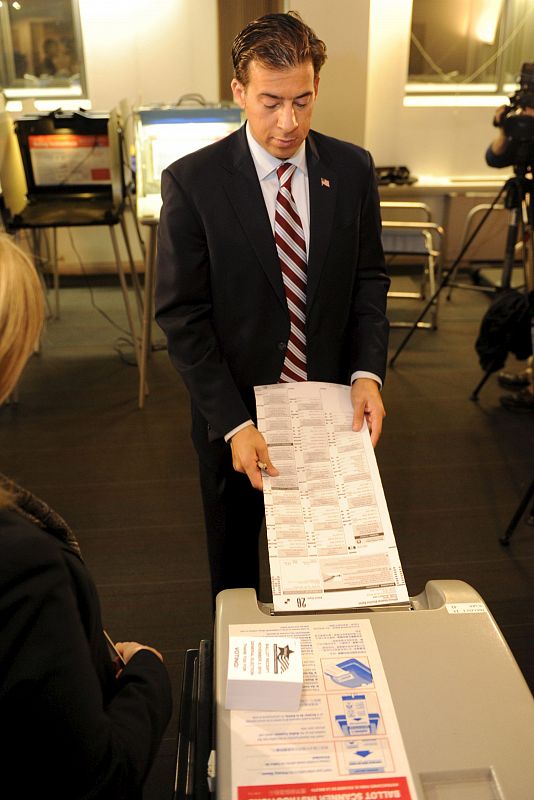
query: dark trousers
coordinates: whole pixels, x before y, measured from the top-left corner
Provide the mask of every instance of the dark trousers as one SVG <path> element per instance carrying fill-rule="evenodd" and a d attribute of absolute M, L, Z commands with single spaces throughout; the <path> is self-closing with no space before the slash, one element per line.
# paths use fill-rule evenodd
<path fill-rule="evenodd" d="M 252 487 L 247 476 L 233 470 L 230 445 L 222 439 L 208 442 L 204 421 L 193 413 L 193 438 L 199 458 L 199 474 L 204 513 L 213 602 L 217 594 L 224 589 L 241 587 L 259 589 L 259 562 L 258 541 L 264 517 L 263 494 Z"/>

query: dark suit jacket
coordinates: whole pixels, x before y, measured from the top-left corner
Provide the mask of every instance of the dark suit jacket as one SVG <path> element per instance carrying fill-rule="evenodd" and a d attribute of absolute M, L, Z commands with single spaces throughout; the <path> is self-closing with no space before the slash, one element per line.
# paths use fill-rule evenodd
<path fill-rule="evenodd" d="M 20 800 L 32 800 L 44 796 L 60 800 L 137 798 L 172 710 L 169 681 L 165 667 L 154 654 L 147 651 L 136 653 L 116 680 L 103 635 L 96 589 L 81 559 L 64 544 L 14 512 L 0 511 L 0 760 L 2 780 Z"/>
<path fill-rule="evenodd" d="M 289 336 L 290 323 L 274 238 L 244 128 L 222 140 L 180 159 L 162 173 L 163 206 L 159 222 L 156 297 L 156 319 L 167 335 L 170 358 L 186 383 L 194 406 L 209 424 L 212 439 L 231 430 L 254 414 L 253 386 L 278 381 Z M 388 324 L 385 314 L 388 279 L 385 273 L 380 234 L 379 205 L 373 163 L 369 153 L 356 146 L 311 131 L 306 142 L 310 203 L 310 231 L 306 320 L 308 379 L 348 384 L 353 371 L 362 369 L 384 377 L 387 354 Z"/>

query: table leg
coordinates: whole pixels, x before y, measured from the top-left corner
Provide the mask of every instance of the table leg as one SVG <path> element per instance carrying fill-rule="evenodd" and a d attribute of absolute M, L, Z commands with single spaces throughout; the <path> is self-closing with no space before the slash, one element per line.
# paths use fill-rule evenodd
<path fill-rule="evenodd" d="M 149 231 L 148 246 L 146 250 L 145 267 L 145 277 L 142 333 L 140 364 L 139 397 L 139 408 L 144 408 L 145 397 L 148 393 L 148 387 L 146 383 L 147 362 L 151 346 L 151 335 L 154 293 L 155 267 L 156 252 L 157 224 L 150 224 Z"/>

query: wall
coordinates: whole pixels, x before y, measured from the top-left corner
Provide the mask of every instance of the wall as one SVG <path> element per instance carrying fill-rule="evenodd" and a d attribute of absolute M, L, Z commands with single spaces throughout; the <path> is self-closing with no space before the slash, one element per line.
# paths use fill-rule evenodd
<path fill-rule="evenodd" d="M 89 99 L 94 110 L 108 111 L 125 99 L 132 105 L 176 102 L 181 95 L 193 92 L 202 94 L 208 101 L 218 101 L 218 67 L 217 0 L 127 0 L 80 0 L 80 12 Z M 80 271 L 78 253 L 87 271 L 114 271 L 113 252 L 110 237 L 104 228 L 91 230 L 78 228 L 68 234 L 61 230 L 59 239 L 60 269 L 64 272 L 75 273 Z M 130 219 L 128 227 L 136 261 L 140 262 L 142 257 Z M 127 255 L 121 241 L 121 252 L 124 259 Z"/>
<path fill-rule="evenodd" d="M 403 106 L 404 92 L 408 65 L 412 0 L 301 0 L 295 3 L 286 2 L 286 8 L 296 8 L 306 21 L 327 44 L 328 58 L 321 75 L 320 93 L 314 115 L 314 128 L 362 145 L 371 150 L 378 165 L 408 165 L 414 175 L 489 175 L 493 171 L 485 165 L 484 152 L 494 134 L 492 126 L 493 107 L 412 108 Z"/>
<path fill-rule="evenodd" d="M 369 27 L 369 10 L 372 0 L 300 0 L 294 3 L 286 3 L 286 8 L 292 8 L 298 11 L 306 22 L 326 44 L 328 58 L 322 71 L 317 104 L 314 111 L 313 127 L 326 134 L 360 144 L 364 142 L 365 128 L 365 112 L 367 100 L 367 74 Z"/>
<path fill-rule="evenodd" d="M 138 0 L 80 0 L 80 12 L 90 99 L 94 108 L 107 110 L 125 96 L 134 104 L 171 103 L 185 93 L 198 92 L 211 101 L 218 100 L 217 0 Z"/>
<path fill-rule="evenodd" d="M 319 130 L 370 148 L 378 165 L 407 165 L 414 175 L 474 175 L 493 174 L 484 162 L 484 152 L 493 134 L 491 123 L 493 108 L 411 108 L 403 106 L 404 86 L 407 70 L 412 0 L 286 0 L 285 8 L 295 8 L 326 42 L 329 56 L 322 73 L 314 125 Z M 183 93 L 198 92 L 214 102 L 218 100 L 217 0 L 79 0 L 89 94 L 93 109 L 108 110 L 125 98 L 134 105 L 176 101 Z M 107 234 L 78 230 L 74 235 L 84 262 L 112 268 L 112 251 Z M 66 235 L 59 244 L 65 269 L 76 269 L 76 255 Z"/>
<path fill-rule="evenodd" d="M 406 160 L 404 145 L 400 140 L 400 128 L 399 121 L 403 112 L 403 101 L 408 62 L 411 9 L 411 0 L 372 0 L 370 12 L 369 33 L 369 55 L 366 73 L 367 83 L 367 104 L 366 108 L 364 145 L 372 152 L 376 163 L 380 165 L 393 165 L 410 163 Z"/>
<path fill-rule="evenodd" d="M 407 107 L 403 105 L 404 83 L 406 79 L 409 50 L 411 14 L 411 0 L 371 0 L 367 103 L 365 121 L 365 144 L 373 153 L 378 164 L 406 164 L 414 175 L 452 176 L 495 174 L 484 162 L 484 153 L 495 132 L 492 126 L 494 106 L 486 107 Z"/>

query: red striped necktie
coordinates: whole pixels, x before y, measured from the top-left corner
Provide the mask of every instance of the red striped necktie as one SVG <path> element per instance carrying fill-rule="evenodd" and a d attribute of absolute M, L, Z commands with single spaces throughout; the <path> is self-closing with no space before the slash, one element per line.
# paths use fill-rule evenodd
<path fill-rule="evenodd" d="M 303 381 L 307 380 L 305 322 L 306 302 L 307 262 L 306 247 L 303 228 L 291 191 L 291 184 L 296 165 L 285 162 L 277 168 L 279 188 L 276 200 L 275 217 L 275 240 L 281 266 L 282 275 L 290 319 L 290 336 L 279 382 Z"/>

